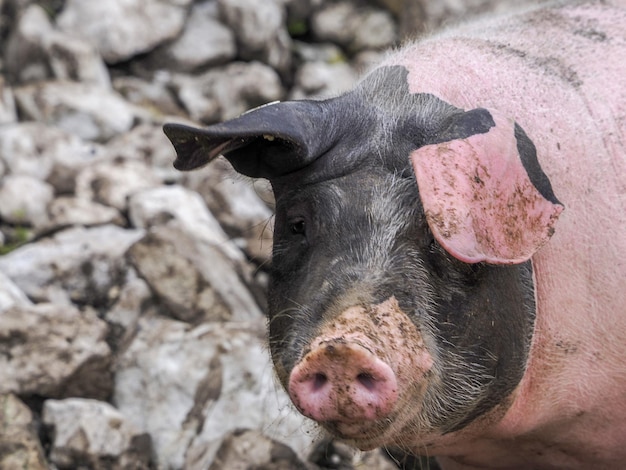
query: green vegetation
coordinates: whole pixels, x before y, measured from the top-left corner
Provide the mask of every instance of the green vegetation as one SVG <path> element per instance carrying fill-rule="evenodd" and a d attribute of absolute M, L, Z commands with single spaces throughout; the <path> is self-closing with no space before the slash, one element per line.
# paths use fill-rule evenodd
<path fill-rule="evenodd" d="M 293 37 L 305 36 L 308 32 L 308 23 L 304 20 L 293 20 L 288 23 L 287 28 L 289 35 Z"/>
<path fill-rule="evenodd" d="M 15 228 L 10 241 L 5 244 L 0 246 L 0 256 L 8 253 L 14 250 L 19 247 L 25 243 L 29 240 L 31 236 L 31 232 L 27 227 L 19 226 Z"/>

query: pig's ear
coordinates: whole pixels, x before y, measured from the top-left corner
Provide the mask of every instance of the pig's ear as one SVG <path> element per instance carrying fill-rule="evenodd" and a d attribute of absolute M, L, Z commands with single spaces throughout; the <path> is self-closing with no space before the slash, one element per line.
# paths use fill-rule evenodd
<path fill-rule="evenodd" d="M 224 155 L 237 171 L 248 176 L 271 179 L 300 169 L 312 162 L 322 151 L 321 144 L 324 140 L 319 135 L 322 109 L 317 103 L 309 101 L 273 103 L 252 110 L 232 120 L 204 128 L 198 128 L 177 124 L 164 124 L 164 131 L 176 150 L 177 158 L 174 164 L 175 168 L 186 171 L 201 167 L 220 155 Z"/>
<path fill-rule="evenodd" d="M 539 165 L 534 144 L 517 124 L 493 110 L 475 109 L 452 117 L 438 133 L 435 141 L 412 152 L 411 159 L 428 223 L 436 239 L 453 256 L 467 263 L 515 264 L 528 260 L 553 234 L 556 221 L 563 208 L 553 193 L 549 180 Z"/>

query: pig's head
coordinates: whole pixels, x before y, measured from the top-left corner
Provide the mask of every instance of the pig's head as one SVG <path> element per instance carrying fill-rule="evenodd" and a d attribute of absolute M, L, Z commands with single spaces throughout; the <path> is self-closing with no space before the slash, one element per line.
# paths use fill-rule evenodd
<path fill-rule="evenodd" d="M 364 449 L 418 438 L 426 447 L 438 436 L 461 429 L 511 395 L 524 373 L 534 322 L 535 304 L 530 258 L 550 236 L 561 208 L 536 158 L 535 147 L 518 125 L 490 109 L 463 111 L 431 95 L 410 93 L 406 84 L 406 70 L 399 66 L 376 70 L 351 93 L 329 100 L 278 103 L 259 108 L 228 122 L 201 129 L 169 124 L 164 129 L 179 154 L 175 166 L 183 171 L 198 168 L 222 153 L 241 174 L 269 179 L 275 192 L 276 208 L 273 254 L 269 291 L 270 347 L 277 374 L 298 409 L 336 435 Z"/>

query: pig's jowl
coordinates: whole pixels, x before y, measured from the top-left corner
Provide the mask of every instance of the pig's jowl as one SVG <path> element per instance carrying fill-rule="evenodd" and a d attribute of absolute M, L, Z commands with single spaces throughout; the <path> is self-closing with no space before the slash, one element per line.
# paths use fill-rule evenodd
<path fill-rule="evenodd" d="M 626 459 L 626 311 L 626 185 L 625 131 L 626 115 L 626 10 L 605 3 L 584 2 L 538 9 L 454 29 L 396 51 L 351 92 L 329 100 L 276 103 L 251 111 L 236 119 L 202 129 L 173 124 L 164 127 L 178 154 L 176 168 L 190 171 L 223 154 L 240 173 L 270 180 L 277 201 L 269 299 L 270 346 L 277 374 L 298 409 L 337 436 L 364 450 L 387 444 L 418 454 L 437 455 L 443 468 L 614 468 Z"/>

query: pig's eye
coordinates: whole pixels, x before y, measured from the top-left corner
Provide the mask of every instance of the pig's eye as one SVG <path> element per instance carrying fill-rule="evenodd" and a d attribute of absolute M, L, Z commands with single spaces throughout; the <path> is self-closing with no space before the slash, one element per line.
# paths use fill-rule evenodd
<path fill-rule="evenodd" d="M 304 220 L 302 219 L 297 219 L 290 223 L 289 227 L 291 234 L 296 235 L 304 235 L 306 230 L 306 225 Z"/>

